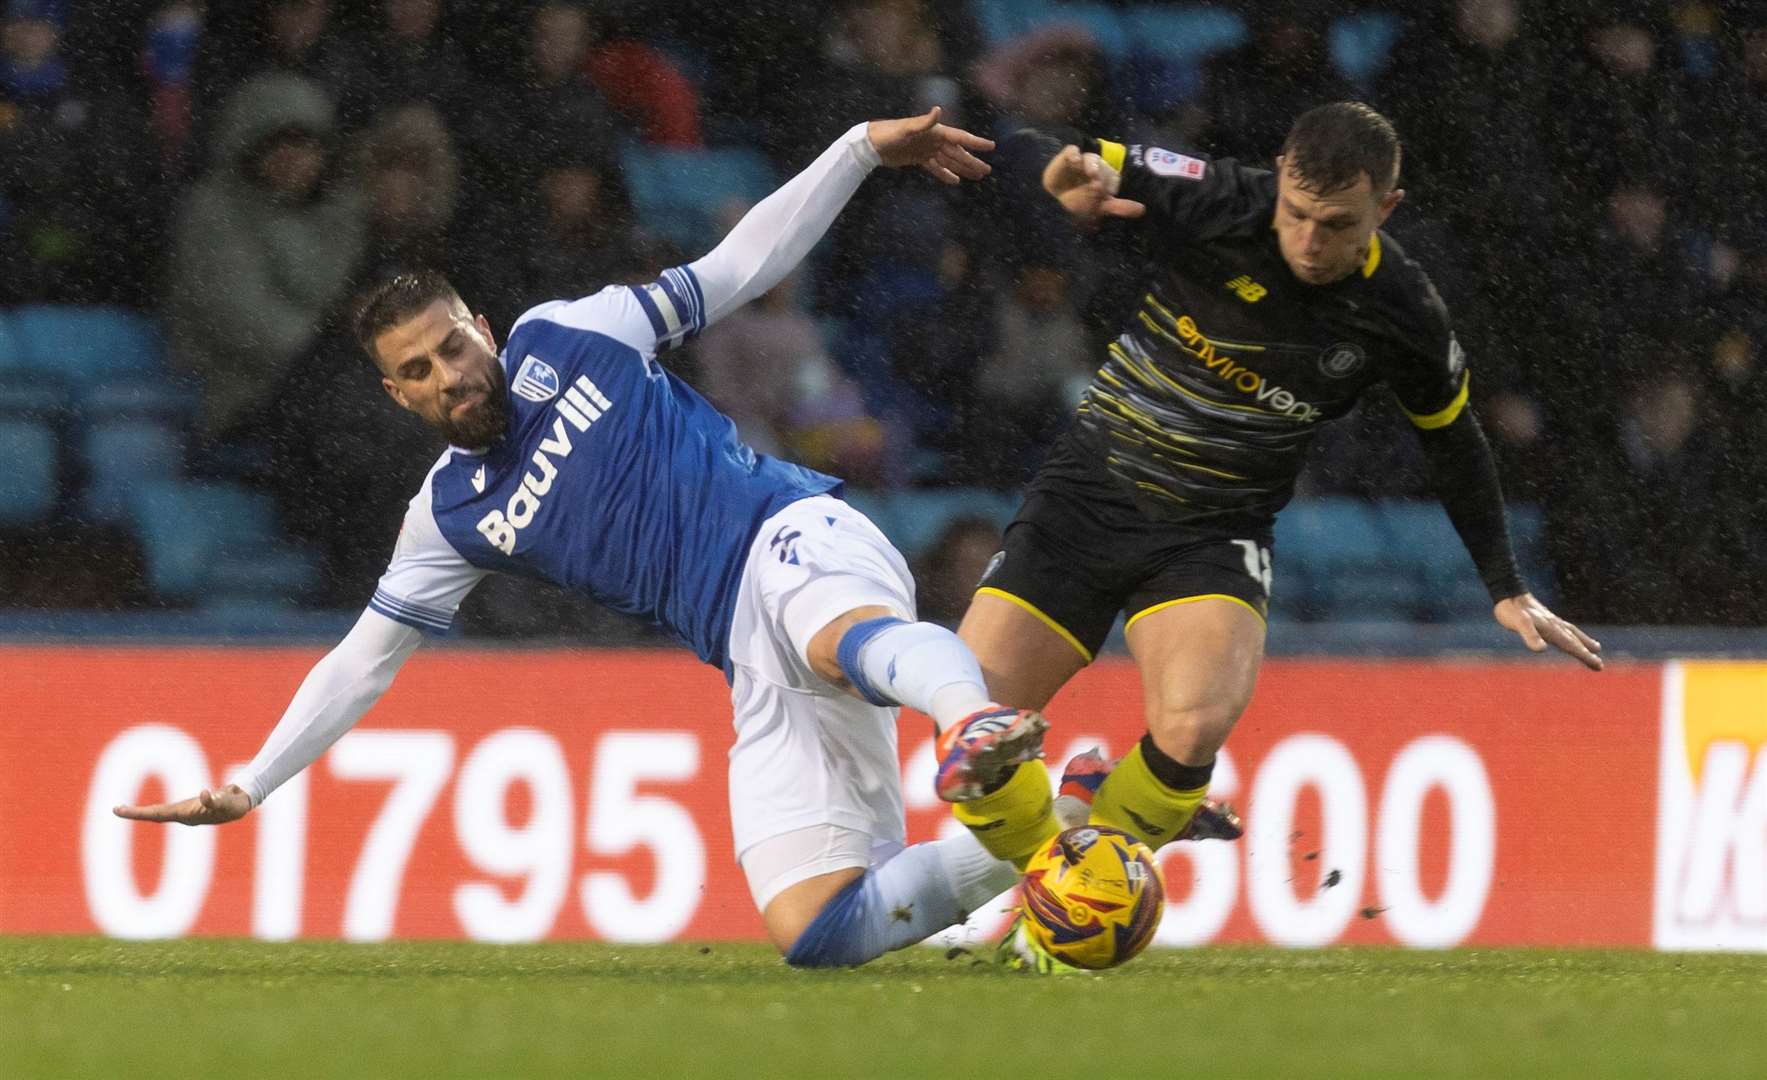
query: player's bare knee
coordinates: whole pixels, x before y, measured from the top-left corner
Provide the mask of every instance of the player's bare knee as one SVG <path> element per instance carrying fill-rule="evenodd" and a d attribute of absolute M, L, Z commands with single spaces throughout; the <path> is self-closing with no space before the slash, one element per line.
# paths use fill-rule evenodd
<path fill-rule="evenodd" d="M 818 916 L 845 888 L 865 873 L 862 867 L 851 867 L 812 877 L 789 886 L 768 902 L 761 916 L 769 939 L 782 956 L 787 955 Z"/>
<path fill-rule="evenodd" d="M 1235 703 L 1223 703 L 1176 710 L 1160 710 L 1148 717 L 1149 731 L 1160 750 L 1175 760 L 1186 764 L 1201 765 L 1211 762 L 1230 734 L 1244 706 Z"/>

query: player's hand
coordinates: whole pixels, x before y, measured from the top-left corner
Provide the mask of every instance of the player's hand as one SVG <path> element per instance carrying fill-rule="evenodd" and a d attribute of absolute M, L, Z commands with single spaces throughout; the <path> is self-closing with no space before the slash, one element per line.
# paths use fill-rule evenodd
<path fill-rule="evenodd" d="M 924 115 L 900 119 L 871 121 L 866 131 L 883 164 L 892 167 L 918 166 L 945 184 L 959 184 L 963 179 L 978 180 L 991 173 L 991 167 L 973 154 L 978 151 L 985 152 L 996 148 L 993 142 L 964 130 L 939 123 L 940 109 L 935 106 Z"/>
<path fill-rule="evenodd" d="M 229 784 L 212 790 L 204 789 L 198 796 L 175 802 L 147 805 L 120 805 L 113 808 L 113 813 L 120 817 L 135 820 L 176 823 L 188 825 L 221 824 L 243 817 L 251 811 L 252 806 L 249 795 L 238 785 Z"/>
<path fill-rule="evenodd" d="M 1548 609 L 1530 593 L 1525 593 L 1500 601 L 1494 606 L 1493 613 L 1499 624 L 1519 635 L 1532 652 L 1544 652 L 1549 645 L 1575 658 L 1591 670 L 1600 671 L 1603 667 L 1600 643 Z"/>
<path fill-rule="evenodd" d="M 1122 175 L 1096 154 L 1081 152 L 1077 146 L 1068 145 L 1046 165 L 1042 179 L 1045 190 L 1057 199 L 1069 214 L 1088 227 L 1096 226 L 1103 217 L 1136 218 L 1146 213 L 1146 205 L 1140 202 L 1118 197 Z"/>

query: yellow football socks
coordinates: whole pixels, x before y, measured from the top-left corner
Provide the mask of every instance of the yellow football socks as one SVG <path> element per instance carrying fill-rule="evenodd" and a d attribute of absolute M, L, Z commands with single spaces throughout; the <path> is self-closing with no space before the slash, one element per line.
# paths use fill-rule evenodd
<path fill-rule="evenodd" d="M 977 799 L 955 804 L 953 810 L 956 819 L 970 829 L 983 846 L 997 858 L 1011 862 L 1020 869 L 1041 844 L 1060 830 L 1054 814 L 1048 771 L 1039 760 L 1021 765 L 1001 788 Z"/>
<path fill-rule="evenodd" d="M 1190 790 L 1175 790 L 1158 779 L 1149 768 L 1142 745 L 1138 743 L 1115 767 L 1100 785 L 1093 802 L 1090 822 L 1124 830 L 1141 839 L 1151 847 L 1157 848 L 1173 839 L 1186 827 L 1208 791 L 1207 784 Z"/>

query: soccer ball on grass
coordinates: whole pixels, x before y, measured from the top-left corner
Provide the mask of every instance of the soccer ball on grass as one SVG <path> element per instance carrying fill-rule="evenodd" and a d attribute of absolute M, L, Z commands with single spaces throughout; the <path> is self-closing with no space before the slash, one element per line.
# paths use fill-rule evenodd
<path fill-rule="evenodd" d="M 1097 970 L 1118 966 L 1138 954 L 1152 939 L 1164 911 L 1164 886 L 1152 850 L 1132 835 L 1110 827 L 1088 824 L 1065 830 L 1051 840 L 1029 860 L 1022 883 L 1022 906 L 1025 933 L 1054 958 L 1075 967 Z"/>

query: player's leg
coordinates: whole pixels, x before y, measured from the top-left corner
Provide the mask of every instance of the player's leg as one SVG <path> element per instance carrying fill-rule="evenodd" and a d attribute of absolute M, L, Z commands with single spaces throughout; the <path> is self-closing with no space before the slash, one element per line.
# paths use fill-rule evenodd
<path fill-rule="evenodd" d="M 1091 658 L 1067 635 L 1015 597 L 993 589 L 975 595 L 959 629 L 959 637 L 974 650 L 992 695 L 1040 710 Z M 956 802 L 952 812 L 991 853 L 1020 867 L 1044 840 L 1058 830 L 1046 769 L 1034 763 L 1003 775 L 1002 781 L 973 798 Z"/>
<path fill-rule="evenodd" d="M 1030 500 L 1007 535 L 1004 548 L 989 569 L 960 625 L 959 635 L 974 651 L 994 696 L 1040 709 L 1091 659 L 1109 631 L 1122 598 L 1114 592 L 1108 574 L 1094 573 L 1085 555 L 1058 538 L 1074 534 L 1083 544 L 1086 530 L 1063 516 L 1069 504 L 1056 500 Z M 954 814 L 991 852 L 1020 866 L 1059 826 L 1054 814 L 1046 769 L 1020 767 L 995 788 L 954 807 Z"/>
<path fill-rule="evenodd" d="M 1148 733 L 1117 765 L 1096 791 L 1091 820 L 1124 829 L 1157 847 L 1181 836 L 1204 800 L 1217 753 L 1250 700 L 1263 654 L 1266 624 L 1259 613 L 1238 597 L 1205 596 L 1169 601 L 1140 613 L 1127 629 L 1128 642 L 1143 681 Z"/>
<path fill-rule="evenodd" d="M 991 695 L 1034 709 L 1044 709 L 1060 688 L 1089 663 L 1093 656 L 1069 631 L 1026 600 L 996 587 L 984 585 L 972 599 L 956 633 L 975 655 Z"/>
<path fill-rule="evenodd" d="M 853 966 L 918 942 L 967 918 L 978 907 L 1012 886 L 1018 874 L 1011 866 L 994 859 L 968 834 L 910 846 L 879 844 L 865 833 L 830 825 L 795 831 L 766 841 L 745 853 L 743 865 L 762 910 L 769 937 L 791 965 L 807 967 Z M 804 866 L 835 850 L 862 856 L 871 849 L 871 865 L 819 874 L 796 882 L 770 895 L 763 879 L 773 866 Z"/>
<path fill-rule="evenodd" d="M 894 711 L 839 694 L 825 685 L 789 685 L 763 664 L 735 666 L 731 685 L 738 737 L 730 755 L 729 786 L 733 836 L 740 864 L 771 941 L 792 963 L 809 966 L 853 965 L 913 943 L 958 922 L 1017 880 L 1013 866 L 993 858 L 968 834 L 906 848 Z"/>
<path fill-rule="evenodd" d="M 1106 760 L 1096 747 L 1075 755 L 1065 766 L 1060 781 L 1054 807 L 1056 818 L 1063 829 L 1080 826 L 1090 821 L 1092 806 L 1098 791 L 1117 763 Z M 1243 836 L 1243 822 L 1230 804 L 1206 797 L 1195 811 L 1189 823 L 1174 837 L 1174 841 L 1195 841 L 1213 839 L 1236 840 Z"/>
<path fill-rule="evenodd" d="M 771 937 L 796 965 L 858 964 L 963 920 L 971 910 L 1010 886 L 1016 873 L 967 836 L 904 848 L 895 709 L 843 691 L 862 680 L 874 699 L 887 693 L 929 711 L 961 711 L 968 700 L 988 704 L 978 668 L 954 635 L 921 633 L 913 619 L 913 585 L 904 560 L 863 516 L 831 498 L 796 503 L 769 521 L 746 569 L 731 641 L 738 742 L 731 755 L 732 816 L 739 857 Z M 841 643 L 880 619 L 867 638 L 840 664 Z"/>

